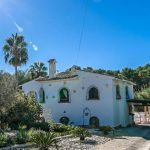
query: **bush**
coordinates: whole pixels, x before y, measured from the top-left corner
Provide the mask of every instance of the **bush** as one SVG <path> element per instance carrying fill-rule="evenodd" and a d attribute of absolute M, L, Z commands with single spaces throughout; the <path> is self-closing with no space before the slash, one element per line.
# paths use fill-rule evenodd
<path fill-rule="evenodd" d="M 17 130 L 16 139 L 16 143 L 19 144 L 24 144 L 28 142 L 29 140 L 28 132 L 22 129 L 18 131 Z"/>
<path fill-rule="evenodd" d="M 17 82 L 15 76 L 12 75 L 8 73 L 1 71 L 0 72 L 0 114 L 6 111 L 7 111 L 7 110 L 11 105 L 14 100 L 15 102 L 15 94 L 17 90 Z"/>
<path fill-rule="evenodd" d="M 6 147 L 8 144 L 8 136 L 2 133 L 0 133 L 0 149 L 2 147 Z"/>
<path fill-rule="evenodd" d="M 33 123 L 29 128 L 31 127 L 32 128 L 33 128 L 45 131 L 47 132 L 50 131 L 50 126 L 48 122 L 42 121 L 43 122 L 39 122 Z"/>
<path fill-rule="evenodd" d="M 0 130 L 3 129 L 7 128 L 7 126 L 6 115 L 5 115 L 7 111 L 11 106 L 12 104 L 15 100 L 15 94 L 17 90 L 17 84 L 15 76 L 12 75 L 8 73 L 1 71 L 0 72 Z"/>
<path fill-rule="evenodd" d="M 41 131 L 37 131 L 37 133 L 33 134 L 32 141 L 34 143 L 39 147 L 40 147 L 41 150 L 48 150 L 49 147 L 54 147 L 58 149 L 58 144 L 57 146 L 58 140 L 56 138 L 56 134 L 54 133 L 47 132 Z"/>
<path fill-rule="evenodd" d="M 32 141 L 32 137 L 36 131 L 36 129 L 35 131 L 32 127 L 31 129 L 29 129 L 27 133 L 28 135 L 28 141 L 31 142 Z"/>
<path fill-rule="evenodd" d="M 23 92 L 18 92 L 16 95 L 16 100 L 11 107 L 7 112 L 7 114 L 5 114 L 5 122 L 7 122 L 10 128 L 11 127 L 13 129 L 18 129 L 19 125 L 26 125 L 28 129 L 29 128 L 33 126 L 31 125 L 37 123 L 35 122 L 40 122 L 44 119 L 41 116 L 42 112 L 42 108 L 34 98 L 30 96 L 25 95 Z"/>
<path fill-rule="evenodd" d="M 101 126 L 100 128 L 100 132 L 101 130 L 105 136 L 106 135 L 110 132 L 112 131 L 112 127 L 110 126 Z"/>
<path fill-rule="evenodd" d="M 52 130 L 55 132 L 68 132 L 74 129 L 74 127 L 68 125 L 60 124 L 53 123 L 51 126 Z"/>
<path fill-rule="evenodd" d="M 88 130 L 80 127 L 75 127 L 73 131 L 72 129 L 72 133 L 76 136 L 80 137 L 80 140 L 85 140 L 85 138 L 91 136 L 91 135 Z"/>

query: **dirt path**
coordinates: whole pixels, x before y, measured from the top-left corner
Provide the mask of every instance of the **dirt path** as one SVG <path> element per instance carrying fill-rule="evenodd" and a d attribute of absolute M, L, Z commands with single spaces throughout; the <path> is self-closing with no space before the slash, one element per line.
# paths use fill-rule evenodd
<path fill-rule="evenodd" d="M 137 126 L 139 127 L 127 128 L 123 129 L 121 134 L 122 134 L 121 136 L 117 137 L 110 141 L 102 145 L 99 145 L 91 149 L 92 150 L 150 150 L 150 126 Z"/>

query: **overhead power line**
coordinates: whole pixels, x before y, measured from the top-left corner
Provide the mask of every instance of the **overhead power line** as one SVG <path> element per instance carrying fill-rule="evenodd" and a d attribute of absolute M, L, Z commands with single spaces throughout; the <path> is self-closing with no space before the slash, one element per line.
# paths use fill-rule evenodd
<path fill-rule="evenodd" d="M 77 65 L 79 59 L 79 55 L 81 50 L 81 45 L 83 40 L 84 30 L 85 32 L 85 27 L 87 12 L 88 4 L 88 0 L 85 0 L 85 4 L 83 17 L 83 21 L 82 25 L 81 32 L 79 40 L 79 43 L 77 51 L 76 62 L 75 64 Z"/>

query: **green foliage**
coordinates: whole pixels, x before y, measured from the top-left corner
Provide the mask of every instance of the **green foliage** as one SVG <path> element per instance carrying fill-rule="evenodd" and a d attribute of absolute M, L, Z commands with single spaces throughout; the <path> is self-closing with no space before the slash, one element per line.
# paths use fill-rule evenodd
<path fill-rule="evenodd" d="M 3 128 L 7 127 L 6 120 L 5 122 L 6 117 L 6 113 L 9 108 L 10 108 L 12 104 L 15 100 L 15 94 L 17 90 L 17 84 L 15 76 L 12 75 L 8 73 L 6 73 L 2 71 L 0 71 L 0 121 L 1 121 L 0 125 L 0 129 L 5 129 Z"/>
<path fill-rule="evenodd" d="M 16 100 L 7 112 L 7 114 L 5 114 L 5 118 L 3 117 L 8 124 L 12 129 L 16 129 L 20 126 L 18 125 L 26 125 L 28 127 L 32 127 L 32 123 L 33 124 L 37 122 L 40 122 L 43 118 L 41 116 L 42 112 L 42 108 L 34 98 L 26 95 L 22 92 L 18 92 L 16 95 Z"/>
<path fill-rule="evenodd" d="M 57 133 L 62 136 L 64 135 L 73 134 L 75 136 L 81 137 L 86 138 L 84 137 L 90 136 L 90 132 L 89 134 L 88 130 L 84 129 L 85 128 L 71 126 L 62 124 L 57 124 L 53 123 L 50 125 L 53 132 Z"/>
<path fill-rule="evenodd" d="M 74 127 L 67 125 L 61 124 L 57 124 L 53 123 L 52 125 L 51 123 L 51 127 L 54 132 L 58 132 L 61 133 L 65 132 L 68 133 L 74 129 Z"/>
<path fill-rule="evenodd" d="M 101 130 L 105 136 L 106 135 L 110 132 L 112 131 L 112 127 L 110 126 L 101 126 L 100 128 L 100 132 Z"/>
<path fill-rule="evenodd" d="M 81 70 L 81 67 L 77 65 L 73 65 L 72 67 L 68 69 L 68 71 L 72 69 Z"/>
<path fill-rule="evenodd" d="M 2 111 L 6 111 L 10 106 L 15 99 L 15 93 L 17 89 L 17 84 L 15 76 L 12 75 L 8 73 L 1 71 L 0 72 L 0 113 L 2 113 Z"/>
<path fill-rule="evenodd" d="M 15 66 L 15 72 L 17 77 L 17 67 L 27 63 L 28 58 L 27 47 L 27 43 L 25 41 L 23 36 L 19 35 L 16 32 L 15 36 L 13 33 L 12 36 L 6 39 L 5 44 L 3 47 L 4 56 L 5 62 L 13 66 L 14 68 Z"/>
<path fill-rule="evenodd" d="M 87 137 L 91 136 L 91 135 L 87 129 L 79 127 L 75 127 L 72 131 L 72 135 L 73 134 L 76 136 L 80 137 L 81 140 L 84 140 L 86 136 Z"/>
<path fill-rule="evenodd" d="M 17 132 L 16 136 L 16 140 L 15 140 L 17 144 L 23 144 L 29 142 L 33 141 L 32 140 L 32 136 L 38 131 L 33 128 L 30 128 L 28 131 L 26 128 L 22 128 L 25 126 L 21 126 L 21 129 L 19 126 L 19 130 Z"/>
<path fill-rule="evenodd" d="M 3 133 L 0 133 L 0 148 L 3 147 L 9 146 L 15 144 L 15 138 L 13 137 L 11 137 Z"/>
<path fill-rule="evenodd" d="M 149 89 L 146 89 L 150 87 L 150 64 L 146 64 L 145 66 L 141 67 L 141 66 L 136 68 L 136 69 L 127 68 L 127 67 L 122 69 L 122 71 L 112 70 L 97 69 L 93 69 L 92 67 L 83 68 L 82 70 L 90 72 L 92 72 L 96 73 L 109 75 L 114 76 L 118 78 L 125 79 L 133 82 L 136 83 L 136 86 L 134 86 L 135 91 L 138 91 L 135 94 L 135 98 L 140 99 L 150 99 L 150 94 Z"/>
<path fill-rule="evenodd" d="M 32 78 L 32 77 L 30 73 L 26 70 L 27 71 L 19 70 L 18 71 L 17 75 L 18 81 L 18 85 L 21 85 L 33 79 Z"/>
<path fill-rule="evenodd" d="M 83 70 L 89 72 L 93 72 L 95 70 L 91 67 L 85 67 L 87 68 L 83 68 Z"/>
<path fill-rule="evenodd" d="M 56 134 L 54 133 L 47 132 L 41 131 L 37 131 L 37 133 L 33 134 L 32 138 L 32 142 L 34 143 L 39 147 L 40 147 L 41 150 L 48 150 L 49 147 L 54 147 L 58 149 L 58 143 L 57 145 L 58 141 L 56 138 Z"/>
<path fill-rule="evenodd" d="M 27 132 L 28 136 L 28 141 L 32 141 L 32 137 L 36 131 L 34 128 L 30 128 Z"/>
<path fill-rule="evenodd" d="M 41 122 L 36 122 L 32 124 L 31 125 L 32 128 L 41 130 L 49 132 L 47 131 L 50 131 L 50 124 L 47 122 L 43 121 Z M 30 127 L 29 126 L 29 128 L 30 128 Z"/>
<path fill-rule="evenodd" d="M 102 74 L 104 74 L 114 76 L 118 78 L 129 80 L 135 83 L 136 83 L 135 90 L 142 90 L 143 86 L 145 86 L 149 87 L 150 83 L 150 64 L 146 64 L 145 66 L 136 68 L 136 69 L 127 68 L 127 67 L 122 69 L 122 71 L 116 70 L 110 70 L 98 69 L 94 69 L 91 67 L 89 67 L 81 69 L 81 70 L 91 72 Z"/>
<path fill-rule="evenodd" d="M 128 68 L 124 68 L 121 73 L 123 74 L 123 76 L 127 78 L 127 79 L 132 81 L 137 84 L 135 88 L 135 90 L 139 90 L 139 89 L 141 90 L 144 85 L 149 86 L 150 80 L 150 64 L 148 64 L 142 67 L 139 67 L 135 69 Z"/>
<path fill-rule="evenodd" d="M 39 76 L 43 76 L 43 77 L 47 75 L 47 67 L 45 67 L 45 64 L 41 62 L 35 62 L 34 64 L 30 66 L 29 73 L 31 74 L 32 78 L 33 79 L 39 77 Z"/>
<path fill-rule="evenodd" d="M 27 143 L 28 140 L 29 142 L 29 137 L 27 131 L 26 131 L 22 129 L 21 129 L 17 131 L 16 138 L 16 143 L 19 144 L 23 144 Z"/>
<path fill-rule="evenodd" d="M 147 89 L 142 89 L 144 90 L 140 91 L 135 92 L 135 99 L 141 99 L 139 100 L 144 99 L 150 99 L 150 88 L 145 88 Z"/>
<path fill-rule="evenodd" d="M 2 147 L 6 147 L 8 144 L 8 136 L 2 133 L 0 133 L 0 149 Z"/>
<path fill-rule="evenodd" d="M 37 131 L 32 128 L 31 129 L 27 131 L 25 127 L 26 126 L 20 126 L 18 131 L 17 131 L 15 136 L 9 136 L 3 133 L 0 133 L 0 148 L 3 147 L 4 147 L 16 144 L 16 143 L 19 144 L 24 144 L 28 142 L 31 142 L 32 141 L 32 137 Z"/>

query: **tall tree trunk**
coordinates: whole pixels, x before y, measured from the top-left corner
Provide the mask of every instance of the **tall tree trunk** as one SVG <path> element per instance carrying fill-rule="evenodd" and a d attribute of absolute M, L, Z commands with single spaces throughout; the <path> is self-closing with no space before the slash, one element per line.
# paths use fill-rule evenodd
<path fill-rule="evenodd" d="M 17 87 L 18 85 L 18 70 L 16 65 L 15 68 L 15 74 L 17 82 Z"/>

